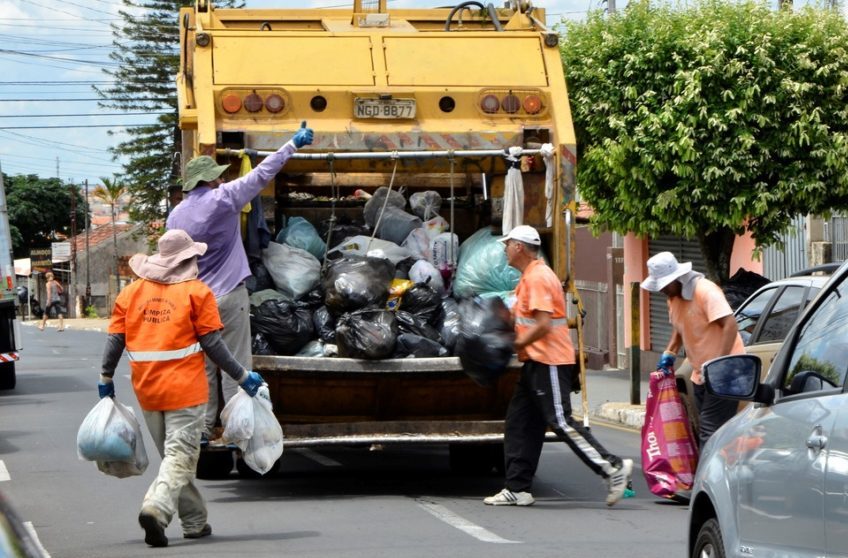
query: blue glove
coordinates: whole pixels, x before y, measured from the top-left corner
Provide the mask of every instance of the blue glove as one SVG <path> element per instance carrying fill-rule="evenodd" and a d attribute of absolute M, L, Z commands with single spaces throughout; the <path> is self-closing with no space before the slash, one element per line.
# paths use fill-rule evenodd
<path fill-rule="evenodd" d="M 259 388 L 263 385 L 264 381 L 260 374 L 253 371 L 250 371 L 247 378 L 240 384 L 243 389 L 252 397 L 256 396 Z"/>
<path fill-rule="evenodd" d="M 105 397 L 115 397 L 115 391 L 113 382 L 98 382 L 98 388 L 99 396 L 101 399 Z"/>
<path fill-rule="evenodd" d="M 664 352 L 661 356 L 657 364 L 657 370 L 662 370 L 666 375 L 670 375 L 673 371 L 673 367 L 676 359 L 675 355 L 669 354 L 671 353 Z"/>
<path fill-rule="evenodd" d="M 301 125 L 301 128 L 296 132 L 292 138 L 294 144 L 298 149 L 306 145 L 312 144 L 313 140 L 313 129 L 306 127 L 306 121 L 304 120 Z"/>

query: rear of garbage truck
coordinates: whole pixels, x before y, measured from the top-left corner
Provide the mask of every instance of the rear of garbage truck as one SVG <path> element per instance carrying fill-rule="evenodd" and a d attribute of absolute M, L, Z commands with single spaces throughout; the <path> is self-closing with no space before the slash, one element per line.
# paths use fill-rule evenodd
<path fill-rule="evenodd" d="M 21 337 L 17 320 L 17 295 L 15 280 L 13 253 L 11 236 L 2 171 L 0 171 L 0 390 L 14 389 L 16 382 L 16 373 L 15 368 L 16 362 L 19 358 L 20 343 Z"/>
<path fill-rule="evenodd" d="M 451 8 L 388 10 L 384 0 L 368 6 L 356 1 L 351 9 L 218 9 L 206 0 L 180 12 L 181 69 L 177 78 L 184 162 L 202 153 L 232 164 L 229 179 L 238 174 L 245 149 L 254 163 L 286 142 L 305 120 L 315 132 L 314 143 L 300 150 L 262 193 L 263 207 L 273 237 L 295 216 L 313 225 L 329 251 L 344 242 L 348 224 L 361 224 L 366 201 L 380 186 L 402 194 L 407 201 L 415 193 L 437 192 L 443 231 L 455 233 L 461 243 L 485 228 L 491 238 L 503 234 L 504 222 L 529 224 L 541 231 L 543 252 L 573 297 L 577 297 L 570 271 L 573 248 L 575 138 L 556 34 L 544 27 L 544 11 L 523 3 L 502 9 L 469 1 Z M 458 356 L 372 359 L 254 354 L 254 368 L 268 381 L 276 414 L 284 430 L 288 448 L 340 444 L 449 443 L 452 466 L 466 470 L 482 470 L 501 465 L 504 417 L 518 372 L 518 362 L 491 387 L 480 387 L 464 373 Z M 515 209 L 515 184 L 505 180 L 510 166 L 519 169 L 523 185 L 523 211 Z M 447 243 L 448 271 L 443 278 L 449 289 L 462 254 Z M 326 271 L 326 253 L 316 257 Z M 504 156 L 513 147 L 513 161 Z"/>

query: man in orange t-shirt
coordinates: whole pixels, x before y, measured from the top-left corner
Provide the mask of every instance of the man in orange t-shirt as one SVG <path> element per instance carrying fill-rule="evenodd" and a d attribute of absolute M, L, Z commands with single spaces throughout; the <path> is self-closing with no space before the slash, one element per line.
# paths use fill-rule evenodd
<path fill-rule="evenodd" d="M 622 497 L 632 474 L 633 460 L 620 458 L 608 452 L 579 421 L 573 420 L 570 399 L 576 368 L 575 352 L 568 330 L 565 299 L 560 280 L 538 255 L 542 239 L 533 227 L 521 225 L 514 228 L 503 238 L 508 264 L 523 273 L 515 291 L 516 300 L 512 310 L 516 333 L 515 348 L 523 367 L 507 412 L 504 439 L 506 487 L 498 494 L 484 499 L 484 504 L 528 506 L 535 502 L 529 490 L 538 465 L 547 428 L 551 428 L 585 464 L 608 481 L 607 505 L 612 506 Z"/>
<path fill-rule="evenodd" d="M 693 271 L 691 262 L 679 263 L 671 252 L 662 252 L 650 258 L 647 262 L 649 277 L 642 282 L 641 287 L 649 292 L 661 292 L 667 296 L 669 319 L 673 327 L 672 336 L 656 367 L 670 374 L 678 351 L 683 347 L 692 366 L 691 380 L 693 384 L 694 396 L 699 415 L 699 444 L 701 448 L 715 431 L 736 414 L 738 403 L 707 394 L 701 372 L 701 368 L 704 362 L 721 356 L 746 353 L 732 310 L 719 286 L 704 277 L 701 273 Z"/>
<path fill-rule="evenodd" d="M 150 257 L 140 254 L 132 257 L 128 265 L 141 279 L 124 288 L 117 297 L 109 326 L 98 390 L 101 398 L 115 395 L 113 378 L 116 367 L 125 347 L 129 358 L 133 387 L 152 437 L 162 459 L 158 474 L 146 493 L 139 516 L 139 522 L 145 533 L 145 543 L 155 547 L 168 546 L 165 529 L 175 514 L 179 514 L 185 539 L 211 535 L 205 502 L 193 482 L 196 472 L 208 393 L 204 353 L 254 397 L 263 381 L 259 374 L 248 371 L 234 359 L 221 338 L 222 326 L 215 297 L 210 289 L 198 279 L 197 257 L 206 251 L 206 244 L 194 242 L 185 231 L 175 229 L 165 233 L 158 242 L 159 253 Z"/>

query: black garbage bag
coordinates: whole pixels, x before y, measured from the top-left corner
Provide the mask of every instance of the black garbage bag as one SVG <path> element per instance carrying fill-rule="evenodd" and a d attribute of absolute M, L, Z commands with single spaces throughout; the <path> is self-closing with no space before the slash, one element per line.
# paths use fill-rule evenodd
<path fill-rule="evenodd" d="M 410 257 L 400 261 L 396 264 L 395 279 L 402 279 L 409 280 L 409 273 L 416 261 L 414 258 Z"/>
<path fill-rule="evenodd" d="M 375 191 L 370 199 L 366 202 L 363 215 L 366 224 L 373 229 L 385 204 L 386 211 L 390 208 L 403 210 L 406 205 L 406 200 L 403 195 L 394 190 L 389 191 L 387 187 L 380 187 Z M 406 237 L 402 237 L 398 243 L 399 245 Z M 386 204 L 386 198 L 387 194 L 390 198 Z"/>
<path fill-rule="evenodd" d="M 314 336 L 314 329 L 312 313 L 305 305 L 282 299 L 270 299 L 257 306 L 251 306 L 250 313 L 251 335 L 262 334 L 276 353 L 280 355 L 294 355 L 304 347 Z"/>
<path fill-rule="evenodd" d="M 324 306 L 324 302 L 325 294 L 322 287 L 320 285 L 310 291 L 300 298 L 298 302 L 314 311 L 320 307 Z"/>
<path fill-rule="evenodd" d="M 740 306 L 746 299 L 758 289 L 770 282 L 767 278 L 757 273 L 740 268 L 728 281 L 721 285 L 721 287 L 730 306 L 734 310 Z"/>
<path fill-rule="evenodd" d="M 352 220 L 342 214 L 333 225 L 332 236 L 329 240 L 329 246 L 336 246 L 348 238 L 363 235 L 370 236 L 371 232 L 364 223 Z M 329 224 L 329 219 L 321 222 L 319 229 L 319 233 L 324 243 L 328 242 Z"/>
<path fill-rule="evenodd" d="M 257 355 L 274 355 L 276 354 L 268 341 L 262 333 L 257 333 L 253 335 L 252 344 L 252 354 Z"/>
<path fill-rule="evenodd" d="M 320 339 L 326 343 L 335 343 L 336 335 L 336 325 L 335 320 L 326 306 L 321 306 L 313 312 L 313 321 L 316 333 Z"/>
<path fill-rule="evenodd" d="M 414 285 L 403 294 L 400 307 L 403 310 L 424 318 L 432 325 L 438 325 L 442 317 L 442 298 L 434 289 L 423 283 L 419 283 Z"/>
<path fill-rule="evenodd" d="M 444 346 L 453 353 L 459 334 L 460 317 L 459 310 L 459 304 L 452 298 L 444 298 L 442 302 L 443 319 L 441 321 L 440 332 Z"/>
<path fill-rule="evenodd" d="M 393 242 L 400 246 L 412 231 L 423 226 L 422 221 L 416 216 L 396 207 L 388 206 L 379 221 L 379 225 L 375 224 L 371 226 L 376 228 L 376 236 L 381 239 Z"/>
<path fill-rule="evenodd" d="M 31 294 L 30 299 L 30 310 L 32 315 L 39 319 L 43 319 L 44 311 L 37 299 L 36 299 Z"/>
<path fill-rule="evenodd" d="M 430 339 L 413 334 L 407 333 L 401 333 L 397 338 L 397 343 L 394 358 L 400 358 L 413 357 L 418 358 L 441 357 L 449 356 L 448 350 L 437 342 Z"/>
<path fill-rule="evenodd" d="M 506 370 L 514 349 L 515 333 L 511 324 L 510 313 L 503 302 L 499 297 L 485 298 L 475 298 L 463 300 L 459 306 L 461 318 L 458 336 L 454 352 L 460 359 L 464 370 L 475 382 L 484 387 L 491 386 Z"/>
<path fill-rule="evenodd" d="M 275 285 L 271 276 L 267 269 L 261 261 L 255 261 L 248 264 L 252 275 L 245 280 L 245 286 L 250 294 L 260 291 L 270 289 L 275 289 Z"/>
<path fill-rule="evenodd" d="M 411 334 L 429 339 L 441 344 L 442 340 L 441 336 L 438 330 L 427 322 L 424 317 L 401 309 L 395 312 L 395 316 L 397 323 L 399 332 Z"/>
<path fill-rule="evenodd" d="M 337 320 L 336 335 L 336 342 L 340 357 L 367 359 L 381 359 L 391 357 L 394 353 L 398 332 L 396 320 L 394 314 L 390 311 L 375 309 L 367 309 L 344 314 Z"/>
<path fill-rule="evenodd" d="M 380 308 L 384 307 L 388 298 L 389 288 L 394 275 L 394 266 L 387 260 L 380 258 L 373 258 L 362 256 L 347 256 L 334 261 L 328 266 L 323 275 L 323 285 L 325 293 L 325 304 L 333 315 L 338 316 L 344 313 L 366 308 Z"/>

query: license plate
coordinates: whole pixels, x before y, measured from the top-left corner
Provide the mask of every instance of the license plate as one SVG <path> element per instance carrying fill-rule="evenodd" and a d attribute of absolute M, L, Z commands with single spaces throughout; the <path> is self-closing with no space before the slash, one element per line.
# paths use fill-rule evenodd
<path fill-rule="evenodd" d="M 415 118 L 416 110 L 416 101 L 413 99 L 387 99 L 355 98 L 354 113 L 355 118 L 366 119 L 411 119 Z"/>

